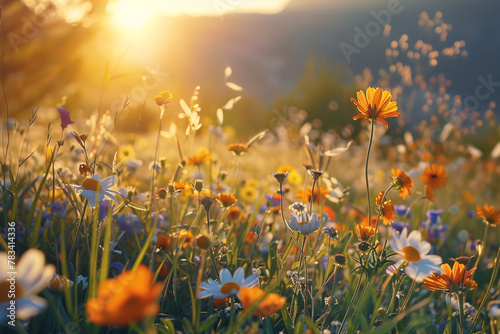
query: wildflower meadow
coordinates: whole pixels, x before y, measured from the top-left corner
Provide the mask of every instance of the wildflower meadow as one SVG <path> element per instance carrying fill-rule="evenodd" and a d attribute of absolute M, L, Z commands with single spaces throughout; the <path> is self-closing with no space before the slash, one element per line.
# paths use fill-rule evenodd
<path fill-rule="evenodd" d="M 55 88 L 25 111 L 17 111 L 19 100 L 9 66 L 36 44 L 36 37 L 15 43 L 19 53 L 12 57 L 6 47 L 13 35 L 4 29 L 2 56 L 3 115 L 0 193 L 0 333 L 392 333 L 500 333 L 500 166 L 500 136 L 495 102 L 484 95 L 497 89 L 496 75 L 482 77 L 481 87 L 467 95 L 456 93 L 453 82 L 435 68 L 440 64 L 467 60 L 467 39 L 450 41 L 453 25 L 444 20 L 447 11 L 414 12 L 412 24 L 424 32 L 421 39 L 386 24 L 379 26 L 380 36 L 370 33 L 369 22 L 354 30 L 360 37 L 345 34 L 338 47 L 347 62 L 368 50 L 358 45 L 363 35 L 371 38 L 366 47 L 382 44 L 387 63 L 379 68 L 356 68 L 339 79 L 325 69 L 315 85 L 299 84 L 288 99 L 282 96 L 264 111 L 249 102 L 241 67 L 224 65 L 208 83 L 180 88 L 183 84 L 150 76 L 132 89 L 123 88 L 124 99 L 116 98 L 114 82 L 122 76 L 107 62 L 99 82 L 84 99 L 69 82 L 61 92 Z M 397 19 L 398 7 L 386 5 L 372 17 Z M 15 16 L 14 5 L 3 10 L 3 29 Z M 67 26 L 87 28 L 101 21 L 80 19 Z M 53 7 L 37 7 L 24 1 L 36 16 Z M 246 4 L 232 2 L 222 9 L 230 12 Z M 136 14 L 126 22 L 138 23 L 142 11 L 129 9 Z M 49 17 L 37 30 L 51 29 Z M 93 79 L 92 69 L 79 75 Z M 137 100 L 138 92 L 145 92 L 143 101 Z M 173 44 L 163 53 L 176 52 Z M 209 92 L 224 91 L 224 97 Z M 155 35 L 155 46 L 162 43 Z M 203 65 L 210 67 L 210 56 Z"/>

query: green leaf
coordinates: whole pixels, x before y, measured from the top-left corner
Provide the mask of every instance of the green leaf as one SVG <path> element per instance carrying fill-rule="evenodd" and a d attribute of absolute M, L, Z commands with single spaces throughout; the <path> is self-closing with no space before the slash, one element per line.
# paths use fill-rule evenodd
<path fill-rule="evenodd" d="M 269 256 L 267 261 L 267 265 L 269 269 L 270 273 L 270 277 L 273 277 L 277 270 L 278 266 L 278 243 L 279 242 L 275 241 L 269 245 Z"/>
<path fill-rule="evenodd" d="M 338 246 L 332 246 L 331 248 L 330 255 L 343 254 L 352 236 L 352 232 L 349 232 L 349 233 L 345 235 L 337 245 Z"/>
<path fill-rule="evenodd" d="M 318 329 L 314 323 L 314 322 L 311 318 L 307 317 L 305 317 L 304 320 L 309 330 L 310 329 L 315 334 L 320 334 L 319 330 Z"/>
<path fill-rule="evenodd" d="M 293 331 L 293 326 L 287 311 L 285 303 L 281 308 L 281 312 L 286 329 L 288 333 L 292 333 Z"/>
<path fill-rule="evenodd" d="M 197 331 L 198 332 L 202 332 L 210 328 L 215 324 L 218 319 L 218 314 L 213 314 L 204 321 L 202 325 L 201 324 Z"/>
<path fill-rule="evenodd" d="M 161 321 L 166 328 L 167 330 L 166 334 L 173 334 L 175 333 L 175 329 L 174 325 L 171 320 L 170 320 L 166 318 L 162 318 Z"/>
<path fill-rule="evenodd" d="M 190 333 L 194 333 L 194 330 L 189 321 L 187 318 L 183 318 L 182 322 L 182 326 L 185 332 Z"/>

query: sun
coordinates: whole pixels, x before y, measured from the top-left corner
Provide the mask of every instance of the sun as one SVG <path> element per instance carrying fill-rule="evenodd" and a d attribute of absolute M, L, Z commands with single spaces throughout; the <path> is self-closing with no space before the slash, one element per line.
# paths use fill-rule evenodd
<path fill-rule="evenodd" d="M 140 1 L 134 0 L 118 0 L 111 4 L 109 8 L 113 23 L 117 25 L 118 27 L 132 31 L 141 28 L 149 22 L 155 12 L 156 5 L 156 1 L 150 0 L 144 0 Z"/>

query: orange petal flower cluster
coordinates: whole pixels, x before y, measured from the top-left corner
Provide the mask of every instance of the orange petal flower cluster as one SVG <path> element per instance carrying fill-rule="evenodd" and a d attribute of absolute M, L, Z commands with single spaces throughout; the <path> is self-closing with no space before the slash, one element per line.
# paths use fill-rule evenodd
<path fill-rule="evenodd" d="M 455 292 L 461 289 L 466 288 L 473 289 L 477 288 L 477 283 L 469 277 L 476 271 L 475 267 L 468 271 L 466 270 L 466 266 L 458 262 L 454 262 L 453 269 L 447 264 L 442 264 L 441 267 L 444 271 L 444 273 L 433 273 L 432 276 L 424 278 L 424 283 L 423 287 L 432 291 L 444 291 L 450 293 Z"/>
<path fill-rule="evenodd" d="M 434 201 L 434 190 L 437 188 L 444 188 L 446 185 L 448 172 L 446 172 L 443 165 L 436 164 L 432 164 L 432 165 L 426 168 L 421 176 L 422 181 L 426 186 L 426 195 L 430 201 Z"/>
<path fill-rule="evenodd" d="M 357 101 L 351 97 L 351 100 L 357 107 L 360 113 L 352 118 L 355 120 L 364 118 L 371 122 L 378 122 L 384 125 L 388 130 L 388 124 L 383 118 L 394 117 L 400 116 L 399 115 L 398 109 L 396 101 L 392 101 L 392 96 L 390 92 L 379 88 L 370 87 L 366 90 L 366 94 L 361 90 L 357 92 Z"/>
<path fill-rule="evenodd" d="M 477 217 L 483 218 L 484 222 L 494 227 L 498 224 L 500 224 L 500 211 L 497 211 L 494 206 L 490 206 L 486 204 L 485 203 L 484 207 L 477 206 Z"/>
<path fill-rule="evenodd" d="M 254 313 L 254 317 L 255 316 L 263 318 L 267 317 L 272 314 L 278 312 L 286 301 L 285 298 L 275 293 L 270 293 L 260 302 L 257 308 Z M 264 296 L 265 292 L 257 287 L 256 286 L 252 288 L 242 287 L 239 292 L 239 297 L 245 309 L 251 308 L 254 304 Z"/>
<path fill-rule="evenodd" d="M 203 150 L 197 154 L 194 155 L 188 158 L 190 166 L 191 165 L 198 166 L 202 164 L 207 161 L 210 161 L 210 154 L 208 151 L 204 150 Z"/>
<path fill-rule="evenodd" d="M 88 301 L 85 306 L 87 314 L 87 319 L 91 322 L 101 326 L 112 326 L 123 327 L 128 325 L 133 322 L 137 322 L 141 321 L 147 317 L 156 315 L 159 310 L 159 306 L 157 302 L 162 290 L 162 285 L 159 283 L 152 285 L 153 275 L 143 264 L 133 273 L 129 270 L 114 278 L 107 279 L 98 286 L 97 298 L 93 298 Z"/>
<path fill-rule="evenodd" d="M 410 195 L 410 188 L 413 187 L 413 182 L 409 175 L 405 172 L 398 169 L 392 168 L 392 172 L 394 176 L 394 180 L 395 188 L 400 191 L 399 196 L 405 199 L 407 195 Z"/>
<path fill-rule="evenodd" d="M 219 193 L 216 197 L 216 199 L 220 202 L 222 206 L 226 207 L 226 208 L 233 205 L 237 202 L 237 200 L 234 195 L 233 195 L 229 193 Z"/>
<path fill-rule="evenodd" d="M 229 151 L 233 153 L 234 155 L 238 156 L 244 153 L 248 152 L 248 146 L 244 144 L 236 143 L 237 144 L 233 144 L 229 145 L 228 150 Z"/>
<path fill-rule="evenodd" d="M 370 239 L 375 233 L 375 228 L 370 226 L 365 226 L 362 224 L 357 224 L 355 228 L 355 230 L 359 240 L 364 241 L 366 241 Z"/>

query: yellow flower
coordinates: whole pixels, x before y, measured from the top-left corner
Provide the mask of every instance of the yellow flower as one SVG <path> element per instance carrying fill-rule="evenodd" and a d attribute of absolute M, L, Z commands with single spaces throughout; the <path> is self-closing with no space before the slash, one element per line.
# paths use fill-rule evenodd
<path fill-rule="evenodd" d="M 256 188 L 250 186 L 246 186 L 242 188 L 241 188 L 239 192 L 239 196 L 241 199 L 243 201 L 247 203 L 252 203 L 257 199 L 258 193 Z"/>
<path fill-rule="evenodd" d="M 286 301 L 285 298 L 275 293 L 270 293 L 260 302 L 257 308 L 254 313 L 254 316 L 264 318 L 270 315 L 279 311 Z M 264 296 L 265 292 L 257 287 L 256 286 L 252 288 L 241 287 L 238 296 L 242 303 L 245 309 L 250 308 Z"/>
<path fill-rule="evenodd" d="M 392 101 L 392 96 L 390 92 L 379 88 L 368 87 L 366 94 L 361 90 L 357 92 L 357 101 L 351 97 L 351 101 L 357 106 L 358 110 L 361 114 L 355 115 L 352 119 L 356 120 L 360 118 L 364 118 L 371 122 L 378 122 L 384 125 L 387 130 L 388 125 L 384 118 L 400 116 L 399 115 L 398 109 L 396 101 Z"/>
<path fill-rule="evenodd" d="M 91 322 L 101 326 L 112 326 L 123 327 L 133 322 L 141 321 L 147 317 L 156 315 L 160 309 L 157 300 L 161 293 L 163 286 L 159 283 L 152 285 L 153 275 L 144 265 L 140 265 L 134 273 L 129 270 L 121 274 L 115 278 L 111 278 L 101 283 L 98 288 L 97 298 L 93 298 L 88 301 L 85 306 L 87 314 L 87 319 Z"/>
<path fill-rule="evenodd" d="M 173 97 L 170 91 L 161 91 L 160 94 L 154 97 L 154 102 L 159 106 L 165 105 Z"/>
<path fill-rule="evenodd" d="M 292 170 L 294 171 L 291 171 L 288 177 L 288 182 L 293 185 L 300 185 L 303 183 L 303 179 L 299 172 L 295 171 L 297 170 Z"/>
<path fill-rule="evenodd" d="M 135 157 L 135 151 L 132 145 L 123 145 L 118 148 L 117 158 L 117 162 L 118 162 L 125 158 L 130 158 Z"/>

